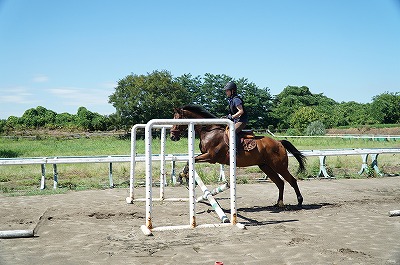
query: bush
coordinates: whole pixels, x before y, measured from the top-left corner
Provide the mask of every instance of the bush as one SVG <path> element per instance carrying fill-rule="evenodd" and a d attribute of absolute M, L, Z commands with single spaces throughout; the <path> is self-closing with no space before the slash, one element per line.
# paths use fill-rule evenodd
<path fill-rule="evenodd" d="M 294 128 L 289 128 L 288 130 L 287 128 L 286 135 L 291 136 L 295 136 L 302 135 L 300 131 Z"/>
<path fill-rule="evenodd" d="M 307 127 L 304 132 L 305 135 L 311 136 L 324 135 L 326 134 L 325 125 L 320 121 L 313 121 L 315 122 L 311 122 Z"/>

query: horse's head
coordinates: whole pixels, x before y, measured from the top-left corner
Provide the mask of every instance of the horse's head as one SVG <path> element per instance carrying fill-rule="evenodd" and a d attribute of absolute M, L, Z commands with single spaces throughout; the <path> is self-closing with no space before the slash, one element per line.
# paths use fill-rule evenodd
<path fill-rule="evenodd" d="M 182 108 L 174 108 L 174 119 L 179 119 L 192 118 L 196 119 L 209 118 L 215 118 L 217 117 L 210 113 L 200 106 L 194 105 L 187 105 Z M 171 135 L 171 140 L 176 141 L 178 141 L 180 138 L 181 131 L 187 129 L 187 125 L 175 125 L 170 129 Z"/>
<path fill-rule="evenodd" d="M 171 129 L 170 130 L 170 137 L 172 141 L 178 141 L 180 140 L 180 136 L 182 129 L 183 131 L 185 126 L 181 125 L 173 125 Z M 185 118 L 184 114 L 184 110 L 181 108 L 174 108 L 174 114 L 173 118 L 176 119 L 181 119 Z"/>

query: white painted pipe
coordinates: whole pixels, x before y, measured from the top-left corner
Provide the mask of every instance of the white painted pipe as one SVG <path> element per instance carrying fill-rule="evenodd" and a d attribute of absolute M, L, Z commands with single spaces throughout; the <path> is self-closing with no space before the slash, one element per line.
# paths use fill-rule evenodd
<path fill-rule="evenodd" d="M 188 125 L 189 136 L 188 141 L 189 178 L 190 221 L 190 227 L 196 227 L 195 212 L 195 197 L 194 187 L 195 189 L 194 181 L 195 177 L 194 160 L 194 124 L 224 124 L 229 125 L 230 137 L 230 182 L 231 216 L 232 216 L 230 225 L 237 225 L 236 193 L 236 148 L 234 123 L 227 119 L 153 119 L 146 124 L 145 129 L 145 156 L 146 166 L 145 170 L 146 174 L 146 226 L 141 228 L 145 234 L 149 234 L 154 229 L 152 225 L 152 164 L 152 150 L 151 146 L 152 142 L 152 138 L 151 131 L 153 126 L 170 125 L 172 124 L 177 125 Z M 218 204 L 212 204 L 214 208 Z"/>
<path fill-rule="evenodd" d="M 126 198 L 126 202 L 129 204 L 133 203 L 134 199 L 134 189 L 135 171 L 136 161 L 143 161 L 143 157 L 136 158 L 136 141 L 137 129 L 146 127 L 146 124 L 135 124 L 131 129 L 131 147 L 130 168 L 130 180 L 129 197 Z M 159 128 L 163 129 L 173 127 L 170 125 L 163 125 L 161 126 L 155 125 L 154 128 Z M 165 152 L 160 158 L 161 162 L 165 164 Z M 165 136 L 164 138 L 164 144 L 165 142 Z M 164 136 L 166 135 L 164 131 Z M 162 192 L 160 189 L 160 193 Z"/>
<path fill-rule="evenodd" d="M 20 238 L 33 237 L 34 235 L 34 231 L 32 230 L 7 230 L 3 231 L 0 231 L 0 238 Z"/>
<path fill-rule="evenodd" d="M 197 173 L 195 171 L 195 154 L 194 150 L 195 138 L 195 129 L 194 124 L 192 121 L 188 126 L 188 140 L 189 172 L 189 202 L 190 216 L 189 223 L 193 228 L 196 227 L 196 219 L 195 212 L 196 214 L 195 182 L 195 178 L 197 177 Z"/>
<path fill-rule="evenodd" d="M 162 201 L 165 197 L 165 187 L 167 183 L 166 182 L 166 162 L 165 158 L 166 136 L 166 128 L 164 127 L 162 127 L 161 132 L 161 146 L 160 155 L 161 159 L 160 172 L 160 198 Z"/>
<path fill-rule="evenodd" d="M 391 210 L 393 211 L 389 211 L 389 216 L 391 217 L 396 216 L 400 216 L 400 210 Z"/>
<path fill-rule="evenodd" d="M 204 191 L 203 195 L 198 197 L 196 200 L 196 202 L 201 202 L 207 199 L 208 193 L 209 193 L 213 196 L 214 196 L 228 189 L 229 189 L 229 185 L 226 183 L 219 186 L 210 191 Z"/>
<path fill-rule="evenodd" d="M 224 213 L 222 209 L 218 203 L 211 194 L 201 179 L 198 175 L 196 171 L 195 173 L 195 179 L 198 184 L 206 196 L 206 199 L 208 199 L 212 207 L 215 211 L 223 223 L 225 223 L 229 222 L 229 220 L 225 213 Z"/>

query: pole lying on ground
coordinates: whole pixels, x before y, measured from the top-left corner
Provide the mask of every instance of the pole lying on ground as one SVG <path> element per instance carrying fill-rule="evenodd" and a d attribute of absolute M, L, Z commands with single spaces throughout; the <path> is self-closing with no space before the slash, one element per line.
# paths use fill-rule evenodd
<path fill-rule="evenodd" d="M 225 214 L 218 203 L 214 198 L 210 191 L 207 188 L 201 179 L 198 175 L 196 171 L 195 174 L 195 180 L 200 187 L 203 192 L 204 193 L 203 198 L 208 199 L 212 207 L 215 211 L 223 223 L 228 223 L 229 221 L 228 217 Z"/>
<path fill-rule="evenodd" d="M 0 238 L 4 238 L 2 239 L 9 238 L 22 238 L 33 237 L 34 235 L 34 231 L 32 230 L 3 230 L 5 231 L 0 231 Z"/>
<path fill-rule="evenodd" d="M 396 216 L 400 216 L 400 210 L 391 210 L 393 211 L 389 211 L 389 216 L 391 217 Z"/>

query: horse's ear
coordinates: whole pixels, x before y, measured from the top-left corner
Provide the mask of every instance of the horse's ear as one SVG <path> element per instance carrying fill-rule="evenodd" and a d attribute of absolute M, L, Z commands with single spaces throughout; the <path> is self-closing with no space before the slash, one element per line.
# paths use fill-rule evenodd
<path fill-rule="evenodd" d="M 179 113 L 179 108 L 175 108 L 177 107 L 173 108 L 174 113 Z"/>

